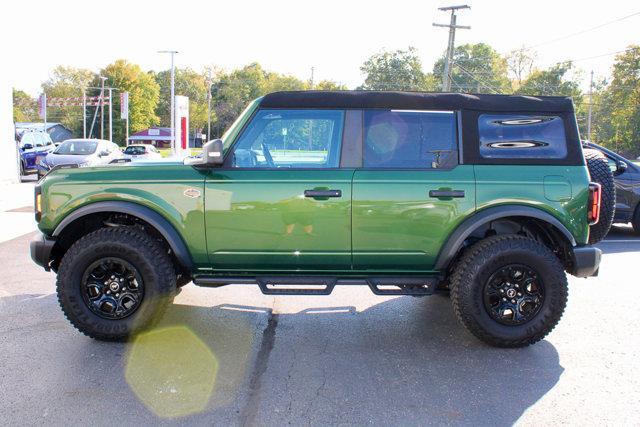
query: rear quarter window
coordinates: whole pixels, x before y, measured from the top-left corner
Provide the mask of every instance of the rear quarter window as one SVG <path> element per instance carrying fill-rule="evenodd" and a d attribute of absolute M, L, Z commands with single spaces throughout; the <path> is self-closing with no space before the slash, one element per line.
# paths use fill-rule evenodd
<path fill-rule="evenodd" d="M 478 119 L 478 126 L 480 146 L 480 157 L 488 159 L 564 159 L 567 155 L 567 144 L 563 120 L 561 116 L 545 115 L 503 114 L 481 114 Z"/>

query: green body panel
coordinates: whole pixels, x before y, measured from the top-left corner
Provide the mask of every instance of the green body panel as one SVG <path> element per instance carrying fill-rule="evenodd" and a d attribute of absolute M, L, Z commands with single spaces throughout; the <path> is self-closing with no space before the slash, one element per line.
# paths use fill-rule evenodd
<path fill-rule="evenodd" d="M 432 270 L 439 252 L 451 232 L 475 210 L 475 186 L 473 165 L 460 165 L 451 170 L 409 170 L 405 171 L 379 170 L 360 170 L 355 173 L 353 184 L 353 262 L 355 270 L 394 270 L 427 271 Z M 465 193 L 463 198 L 433 198 L 429 196 L 429 190 L 461 190 Z"/>
<path fill-rule="evenodd" d="M 65 217 L 80 207 L 102 201 L 125 201 L 139 204 L 157 212 L 171 224 L 184 240 L 194 262 L 195 274 L 307 273 L 311 274 L 336 273 L 363 275 L 374 273 L 432 273 L 439 253 L 457 226 L 476 212 L 499 205 L 525 205 L 547 212 L 564 224 L 580 246 L 588 243 L 587 207 L 589 175 L 585 166 L 460 165 L 450 170 L 314 169 L 303 170 L 281 169 L 200 169 L 177 162 L 160 162 L 113 165 L 102 167 L 55 170 L 41 181 L 42 213 L 39 228 L 49 236 Z M 224 136 L 224 147 L 227 152 L 260 103 L 257 99 L 248 107 Z M 305 197 L 304 190 L 341 190 L 341 197 L 321 199 Z M 464 190 L 464 198 L 434 198 L 429 196 L 429 190 Z"/>
<path fill-rule="evenodd" d="M 501 205 L 511 204 L 531 206 L 546 212 L 558 219 L 571 233 L 580 246 L 588 243 L 588 228 L 587 211 L 589 174 L 586 166 L 575 166 L 475 165 L 476 187 L 476 202 L 478 210 Z"/>
<path fill-rule="evenodd" d="M 192 167 L 177 163 L 162 162 L 154 164 L 126 165 L 116 165 L 104 167 L 68 169 L 60 169 L 47 176 L 41 183 L 43 198 L 43 213 L 38 225 L 43 233 L 50 235 L 58 224 L 70 213 L 81 207 L 92 203 L 104 201 L 124 201 L 136 203 L 154 210 L 170 222 L 182 237 L 197 267 L 208 267 L 208 258 L 204 233 L 204 200 L 202 196 L 193 198 L 183 195 L 184 191 L 191 188 L 200 190 L 203 195 L 205 174 Z"/>
<path fill-rule="evenodd" d="M 205 216 L 207 240 L 211 264 L 217 270 L 263 271 L 268 270 L 337 270 L 342 271 L 351 269 L 351 182 L 354 170 L 214 170 L 210 171 L 206 181 L 206 209 Z M 304 197 L 304 190 L 341 190 L 342 197 L 318 199 Z"/>

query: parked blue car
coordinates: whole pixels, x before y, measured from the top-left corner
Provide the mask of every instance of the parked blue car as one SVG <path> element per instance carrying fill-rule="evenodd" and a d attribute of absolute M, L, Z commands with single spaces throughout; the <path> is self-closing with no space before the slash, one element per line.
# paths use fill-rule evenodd
<path fill-rule="evenodd" d="M 37 172 L 37 159 L 44 157 L 55 149 L 55 146 L 48 133 L 42 131 L 30 130 L 26 130 L 17 135 L 18 139 L 18 144 L 20 152 L 20 169 L 21 175 L 24 175 Z"/>

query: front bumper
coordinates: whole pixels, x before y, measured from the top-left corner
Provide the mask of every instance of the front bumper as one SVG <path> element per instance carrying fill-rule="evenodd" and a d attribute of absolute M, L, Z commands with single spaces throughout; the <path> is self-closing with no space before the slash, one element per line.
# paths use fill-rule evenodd
<path fill-rule="evenodd" d="M 55 240 L 48 238 L 42 234 L 40 234 L 32 239 L 30 242 L 30 252 L 32 260 L 38 265 L 44 267 L 45 270 L 50 271 L 50 258 L 51 252 L 55 243 Z"/>
<path fill-rule="evenodd" d="M 573 260 L 573 269 L 569 272 L 576 277 L 586 277 L 597 276 L 601 259 L 602 251 L 598 248 L 588 246 L 574 247 L 572 256 Z"/>

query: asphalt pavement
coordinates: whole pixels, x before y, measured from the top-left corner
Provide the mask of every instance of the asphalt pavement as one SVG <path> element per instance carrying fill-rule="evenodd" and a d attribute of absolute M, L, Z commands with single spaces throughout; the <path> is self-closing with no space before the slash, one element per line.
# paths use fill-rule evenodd
<path fill-rule="evenodd" d="M 526 349 L 507 350 L 491 348 L 476 340 L 457 323 L 447 297 L 380 297 L 361 287 L 338 286 L 330 297 L 264 296 L 256 288 L 239 286 L 208 289 L 187 285 L 157 328 L 127 344 L 96 342 L 76 332 L 64 318 L 54 294 L 55 275 L 38 268 L 28 256 L 29 233 L 0 243 L 0 375 L 0 423 L 8 425 L 146 425 L 150 424 L 241 425 L 443 425 L 590 425 L 637 424 L 640 420 L 640 311 L 637 306 L 640 240 L 628 227 L 617 227 L 600 246 L 605 253 L 599 277 L 588 279 L 570 278 L 569 304 L 560 325 L 544 340 Z"/>

